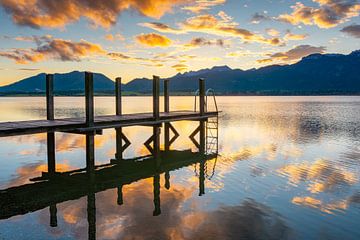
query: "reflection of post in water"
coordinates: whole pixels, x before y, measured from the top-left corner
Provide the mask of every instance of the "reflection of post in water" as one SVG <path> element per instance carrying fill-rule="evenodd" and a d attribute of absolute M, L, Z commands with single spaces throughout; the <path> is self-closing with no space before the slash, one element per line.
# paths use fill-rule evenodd
<path fill-rule="evenodd" d="M 86 169 L 87 173 L 91 179 L 93 179 L 95 174 L 95 163 L 94 140 L 94 136 L 95 138 L 94 132 L 90 132 L 86 134 Z"/>
<path fill-rule="evenodd" d="M 88 238 L 89 240 L 96 239 L 96 200 L 95 193 L 91 193 L 87 195 L 87 210 L 88 228 Z"/>
<path fill-rule="evenodd" d="M 170 188 L 170 172 L 168 171 L 166 172 L 165 173 L 165 188 L 169 190 Z"/>
<path fill-rule="evenodd" d="M 199 196 L 201 196 L 205 194 L 205 161 L 203 160 L 202 159 L 200 163 L 199 176 Z"/>
<path fill-rule="evenodd" d="M 118 186 L 117 189 L 117 204 L 119 205 L 123 205 L 123 194 L 122 190 L 123 186 L 122 184 Z"/>
<path fill-rule="evenodd" d="M 51 205 L 49 206 L 50 216 L 50 226 L 53 227 L 57 227 L 57 209 L 56 204 Z"/>
<path fill-rule="evenodd" d="M 53 132 L 48 132 L 47 135 L 47 155 L 48 173 L 49 175 L 54 174 L 56 171 L 55 152 L 55 133 Z"/>
<path fill-rule="evenodd" d="M 161 214 L 160 199 L 160 175 L 155 175 L 153 178 L 153 184 L 154 206 L 153 216 L 157 216 Z"/>

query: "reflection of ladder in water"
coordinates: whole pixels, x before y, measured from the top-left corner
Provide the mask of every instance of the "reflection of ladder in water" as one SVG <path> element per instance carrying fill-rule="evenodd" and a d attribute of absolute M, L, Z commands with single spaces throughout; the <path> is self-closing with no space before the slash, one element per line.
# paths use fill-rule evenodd
<path fill-rule="evenodd" d="M 206 152 L 207 154 L 211 154 L 218 153 L 218 116 L 211 118 L 206 122 Z"/>

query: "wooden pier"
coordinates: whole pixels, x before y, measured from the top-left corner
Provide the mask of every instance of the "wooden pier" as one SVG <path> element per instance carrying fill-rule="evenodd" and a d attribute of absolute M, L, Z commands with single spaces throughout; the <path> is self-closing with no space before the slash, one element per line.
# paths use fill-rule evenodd
<path fill-rule="evenodd" d="M 14 122 L 0 122 L 0 137 L 29 134 L 41 133 L 45 132 L 49 133 L 58 131 L 63 132 L 85 133 L 108 128 L 118 128 L 132 126 L 139 126 L 143 125 L 152 126 L 175 121 L 190 120 L 206 120 L 211 117 L 216 117 L 219 113 L 216 111 L 207 112 L 205 106 L 205 84 L 203 79 L 199 79 L 199 98 L 200 106 L 198 111 L 170 111 L 169 96 L 169 80 L 164 81 L 164 106 L 165 112 L 160 112 L 160 78 L 154 75 L 153 82 L 153 112 L 147 113 L 123 114 L 122 109 L 121 82 L 121 78 L 117 78 L 115 82 L 116 111 L 116 115 L 98 116 L 94 116 L 94 98 L 93 73 L 85 72 L 85 117 L 79 118 L 68 118 L 56 119 L 54 115 L 54 94 L 53 83 L 54 77 L 50 74 L 46 75 L 46 104 L 47 120 L 20 121 Z"/>

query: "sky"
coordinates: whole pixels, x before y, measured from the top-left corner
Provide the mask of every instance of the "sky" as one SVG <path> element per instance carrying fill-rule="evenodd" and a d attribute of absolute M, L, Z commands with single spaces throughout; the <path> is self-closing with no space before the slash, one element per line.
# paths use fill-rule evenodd
<path fill-rule="evenodd" d="M 61 73 L 77 70 L 103 73 L 110 78 L 122 77 L 124 83 L 136 78 L 158 76 L 169 77 L 181 72 L 193 71 L 216 66 L 227 65 L 232 68 L 249 69 L 275 64 L 289 64 L 299 61 L 302 57 L 315 53 L 337 53 L 348 54 L 360 48 L 360 0 L 217 0 L 85 0 L 0 0 L 0 87 L 43 72 L 50 73 Z"/>

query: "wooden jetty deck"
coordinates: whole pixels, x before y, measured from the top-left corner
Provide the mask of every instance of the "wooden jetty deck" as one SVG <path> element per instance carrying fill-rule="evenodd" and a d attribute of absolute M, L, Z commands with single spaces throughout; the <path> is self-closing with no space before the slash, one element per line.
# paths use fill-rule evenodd
<path fill-rule="evenodd" d="M 160 112 L 160 105 L 159 101 L 160 95 L 160 77 L 154 76 L 153 82 L 153 112 L 149 113 L 122 114 L 121 84 L 121 78 L 117 78 L 115 82 L 116 111 L 116 115 L 100 116 L 94 116 L 94 93 L 93 74 L 89 72 L 85 72 L 85 117 L 81 118 L 71 118 L 55 119 L 54 114 L 54 102 L 53 75 L 50 74 L 46 75 L 46 102 L 47 120 L 20 121 L 14 122 L 0 122 L 0 137 L 47 132 L 49 133 L 58 131 L 80 133 L 86 133 L 101 130 L 107 128 L 118 128 L 139 125 L 152 126 L 170 122 L 186 120 L 205 121 L 209 118 L 218 117 L 218 111 L 207 112 L 207 98 L 205 90 L 205 83 L 204 79 L 199 79 L 199 102 L 198 111 L 196 108 L 196 96 L 195 99 L 195 109 L 192 111 L 170 111 L 169 98 L 169 80 L 164 80 L 164 112 Z M 215 98 L 214 96 L 215 105 L 217 109 Z"/>
<path fill-rule="evenodd" d="M 79 133 L 83 132 L 84 133 L 94 130 L 99 130 L 109 128 L 113 128 L 144 125 L 154 125 L 169 122 L 188 120 L 199 120 L 217 116 L 218 112 L 207 112 L 202 115 L 198 112 L 190 111 L 174 111 L 166 113 L 160 113 L 158 120 L 153 118 L 153 113 L 139 113 L 119 115 L 96 116 L 94 119 L 93 125 L 89 127 L 86 123 L 86 118 L 69 118 L 50 120 L 34 120 L 30 121 L 4 122 L 0 123 L 0 137 L 16 135 L 32 134 L 46 132 L 67 132 L 76 131 Z"/>

